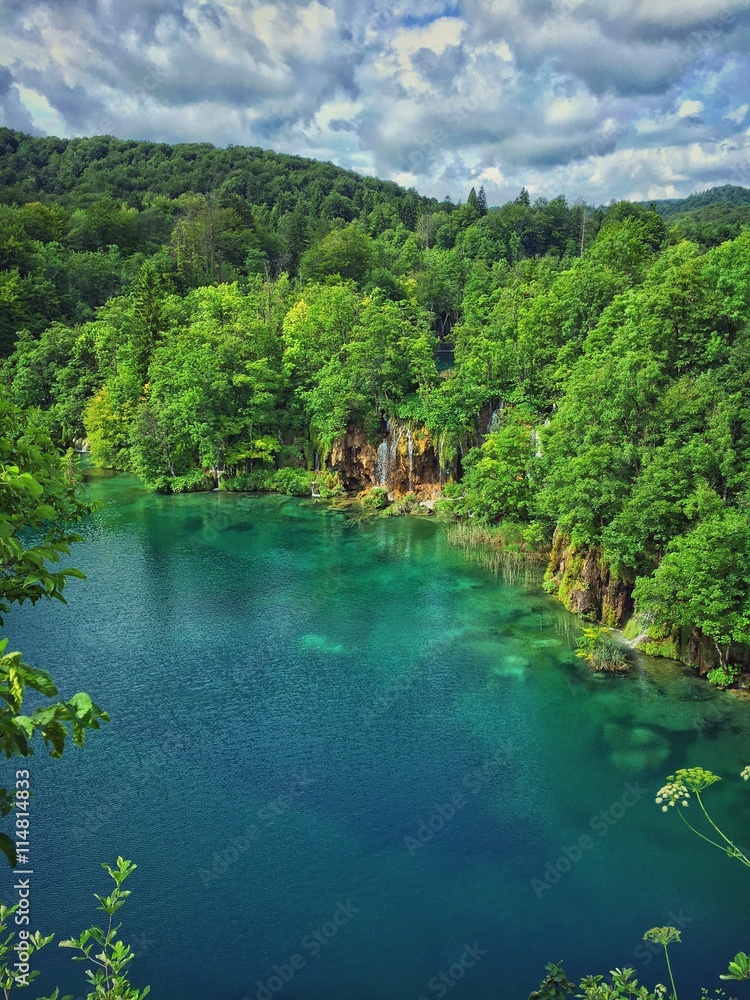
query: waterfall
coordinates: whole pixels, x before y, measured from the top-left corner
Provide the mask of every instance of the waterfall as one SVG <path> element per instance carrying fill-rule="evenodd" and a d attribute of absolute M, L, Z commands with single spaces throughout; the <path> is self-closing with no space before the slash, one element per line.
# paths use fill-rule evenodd
<path fill-rule="evenodd" d="M 413 440 L 411 428 L 407 428 L 408 462 L 408 492 L 412 492 L 413 470 Z"/>
<path fill-rule="evenodd" d="M 500 426 L 501 418 L 504 408 L 504 403 L 501 401 L 498 407 L 493 410 L 490 415 L 486 426 L 485 433 L 489 434 L 499 430 Z"/>
<path fill-rule="evenodd" d="M 314 472 L 320 472 L 320 463 L 319 452 L 316 450 L 314 454 Z"/>
<path fill-rule="evenodd" d="M 389 438 L 385 438 L 378 447 L 375 471 L 376 486 L 387 487 L 387 481 L 389 469 Z"/>
<path fill-rule="evenodd" d="M 398 447 L 403 434 L 403 427 L 396 422 L 388 420 L 386 425 L 388 434 L 378 447 L 375 473 L 376 477 L 376 485 L 382 486 L 390 491 L 392 479 L 398 463 Z"/>

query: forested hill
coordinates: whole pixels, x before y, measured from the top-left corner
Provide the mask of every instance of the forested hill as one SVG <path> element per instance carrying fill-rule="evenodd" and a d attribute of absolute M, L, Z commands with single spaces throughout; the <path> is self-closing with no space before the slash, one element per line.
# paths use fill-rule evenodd
<path fill-rule="evenodd" d="M 655 209 L 665 222 L 683 237 L 706 246 L 714 246 L 738 236 L 743 226 L 750 224 L 750 189 L 734 185 L 724 185 L 693 194 L 683 199 L 658 200 L 647 204 Z"/>
<path fill-rule="evenodd" d="M 234 194 L 250 204 L 267 206 L 281 214 L 293 210 L 300 198 L 317 213 L 341 217 L 348 221 L 379 204 L 389 204 L 414 221 L 418 212 L 435 203 L 393 183 L 357 174 L 331 164 L 254 147 L 217 148 L 207 143 L 170 144 L 118 139 L 109 135 L 70 139 L 31 136 L 0 127 L 0 203 L 7 204 L 54 200 L 68 207 L 87 207 L 105 196 L 140 210 L 160 199 L 175 199 L 185 194 Z"/>
<path fill-rule="evenodd" d="M 711 188 L 701 192 L 697 192 L 685 198 L 679 199 L 667 199 L 657 200 L 649 203 L 662 217 L 666 218 L 700 209 L 712 208 L 718 205 L 750 206 L 750 189 L 740 186 L 727 184 L 722 186 Z"/>

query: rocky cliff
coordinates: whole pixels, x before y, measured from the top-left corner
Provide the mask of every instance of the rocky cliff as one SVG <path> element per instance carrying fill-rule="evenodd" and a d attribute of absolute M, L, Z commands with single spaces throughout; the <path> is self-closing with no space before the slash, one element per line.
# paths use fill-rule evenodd
<path fill-rule="evenodd" d="M 634 616 L 633 579 L 618 577 L 603 560 L 597 548 L 575 549 L 563 533 L 555 532 L 550 560 L 545 579 L 546 587 L 573 612 L 611 627 L 621 627 L 637 648 L 648 654 L 679 660 L 694 667 L 703 675 L 721 665 L 721 658 L 714 641 L 695 628 L 670 632 L 642 622 Z M 728 663 L 739 666 L 742 672 L 737 682 L 742 686 L 750 685 L 750 648 L 732 644 L 728 651 L 724 650 Z"/>
<path fill-rule="evenodd" d="M 548 588 L 571 610 L 587 618 L 599 621 L 610 627 L 623 627 L 633 614 L 632 581 L 618 578 L 607 564 L 603 562 L 599 551 L 595 548 L 574 549 L 568 538 L 556 530 L 545 580 Z"/>
<path fill-rule="evenodd" d="M 383 424 L 375 441 L 371 441 L 362 429 L 353 425 L 335 442 L 328 460 L 329 467 L 340 474 L 347 490 L 353 493 L 376 486 L 385 487 L 392 499 L 397 499 L 412 491 L 424 499 L 435 499 L 439 495 L 444 476 L 435 446 L 427 430 L 401 421 L 390 420 Z"/>

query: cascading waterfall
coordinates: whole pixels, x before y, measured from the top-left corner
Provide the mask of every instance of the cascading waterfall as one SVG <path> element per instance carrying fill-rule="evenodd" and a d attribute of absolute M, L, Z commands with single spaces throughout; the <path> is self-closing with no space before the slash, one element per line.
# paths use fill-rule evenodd
<path fill-rule="evenodd" d="M 411 428 L 409 427 L 406 432 L 407 437 L 408 457 L 408 491 L 412 493 L 413 469 L 413 440 Z"/>
<path fill-rule="evenodd" d="M 319 452 L 316 450 L 314 454 L 314 472 L 320 472 L 320 461 Z"/>
<path fill-rule="evenodd" d="M 387 482 L 389 470 L 389 438 L 385 438 L 378 447 L 375 471 L 376 485 L 383 487 L 387 487 Z"/>
<path fill-rule="evenodd" d="M 388 434 L 378 447 L 375 472 L 376 478 L 376 484 L 390 490 L 393 477 L 397 467 L 398 459 L 398 449 L 403 433 L 403 427 L 399 423 L 388 420 L 386 425 Z M 411 432 L 407 431 L 409 437 Z"/>
<path fill-rule="evenodd" d="M 487 422 L 485 433 L 489 434 L 499 430 L 503 411 L 504 409 L 504 402 L 501 401 L 498 407 L 492 411 Z"/>

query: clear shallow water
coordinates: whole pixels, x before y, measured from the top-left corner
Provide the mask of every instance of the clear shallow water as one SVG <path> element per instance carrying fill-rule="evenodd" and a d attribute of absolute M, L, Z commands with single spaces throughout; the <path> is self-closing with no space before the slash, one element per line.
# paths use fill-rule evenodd
<path fill-rule="evenodd" d="M 691 836 L 674 815 L 663 816 L 652 799 L 670 769 L 699 762 L 732 779 L 708 793 L 726 826 L 750 841 L 750 788 L 736 776 L 750 757 L 750 709 L 665 665 L 620 681 L 592 678 L 570 650 L 570 616 L 542 593 L 505 587 L 447 543 L 440 526 L 420 519 L 377 520 L 359 527 L 308 502 L 218 494 L 163 498 L 146 495 L 129 476 L 95 480 L 90 489 L 104 503 L 73 555 L 89 580 L 69 584 L 68 605 L 18 609 L 8 619 L 11 644 L 58 677 L 63 694 L 86 689 L 113 716 L 110 724 L 60 761 L 33 757 L 34 924 L 67 937 L 94 920 L 93 892 L 107 887 L 99 863 L 121 854 L 138 862 L 122 933 L 138 953 L 132 978 L 162 1000 L 238 1000 L 273 996 L 301 1000 L 525 999 L 541 979 L 546 961 L 563 959 L 570 977 L 632 964 L 647 984 L 666 979 L 662 959 L 646 951 L 640 937 L 651 926 L 682 922 L 684 944 L 672 950 L 678 988 L 716 987 L 729 957 L 750 944 L 750 878 L 745 870 Z M 48 948 L 37 993 L 53 986 L 82 997 L 82 972 L 65 951 Z M 435 978 L 454 965 L 449 987 Z"/>

